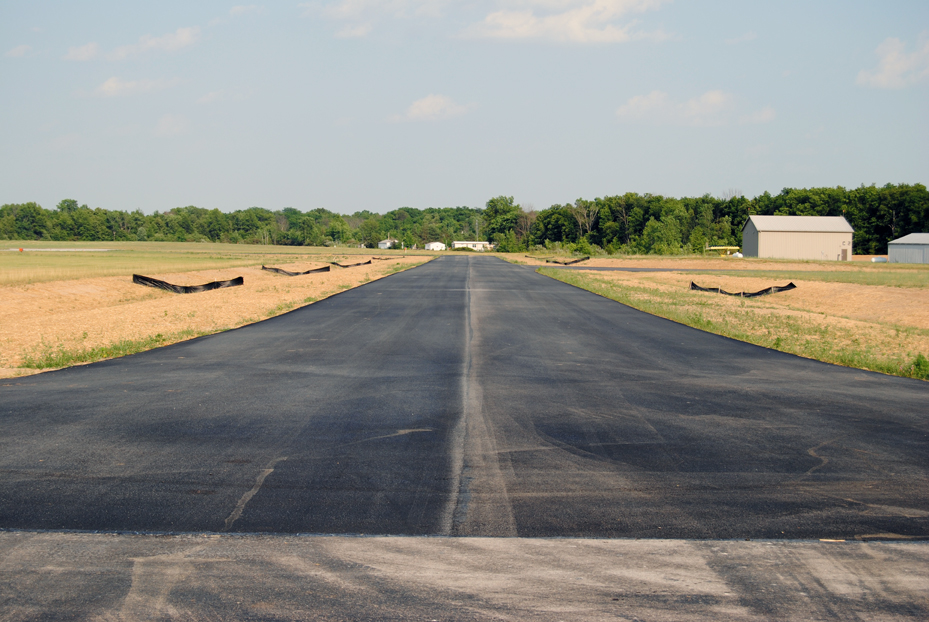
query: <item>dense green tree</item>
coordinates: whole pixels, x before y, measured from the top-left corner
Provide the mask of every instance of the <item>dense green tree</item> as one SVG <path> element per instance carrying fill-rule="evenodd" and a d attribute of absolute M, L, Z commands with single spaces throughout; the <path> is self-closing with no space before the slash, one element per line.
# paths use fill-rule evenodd
<path fill-rule="evenodd" d="M 226 215 L 221 212 L 217 209 L 213 209 L 203 218 L 200 228 L 204 235 L 212 241 L 216 242 L 228 237 L 231 232 L 231 228 Z"/>
<path fill-rule="evenodd" d="M 351 230 L 343 218 L 337 216 L 337 217 L 330 219 L 326 230 L 326 234 L 333 242 L 347 242 L 351 237 Z"/>
<path fill-rule="evenodd" d="M 57 207 L 58 211 L 65 213 L 70 213 L 75 211 L 79 208 L 79 204 L 77 200 L 71 199 L 65 199 L 60 201 Z"/>
<path fill-rule="evenodd" d="M 484 223 L 484 236 L 487 241 L 493 241 L 495 235 L 499 233 L 504 234 L 515 229 L 520 211 L 520 206 L 515 204 L 513 197 L 499 196 L 487 201 L 483 216 Z"/>
<path fill-rule="evenodd" d="M 923 184 L 889 184 L 881 187 L 785 189 L 775 195 L 766 192 L 750 200 L 735 193 L 722 199 L 710 196 L 676 198 L 636 193 L 577 200 L 536 212 L 530 208 L 523 210 L 512 197 L 500 196 L 490 199 L 483 210 L 465 207 L 415 209 L 404 206 L 380 216 L 364 209 L 346 217 L 321 207 L 305 212 L 289 207 L 274 211 L 257 206 L 229 213 L 189 205 L 147 215 L 139 211 L 92 209 L 73 199 L 63 199 L 54 210 L 46 210 L 34 203 L 0 205 L 0 239 L 214 241 L 296 245 L 357 244 L 373 247 L 382 237 L 391 236 L 410 246 L 440 240 L 449 245 L 454 240 L 482 238 L 497 242 L 499 250 L 520 251 L 534 246 L 560 243 L 579 252 L 597 251 L 670 253 L 699 252 L 708 245 L 741 245 L 741 229 L 750 214 L 844 215 L 855 229 L 854 244 L 856 253 L 885 253 L 888 241 L 912 232 L 929 231 L 929 193 Z"/>
<path fill-rule="evenodd" d="M 47 219 L 46 212 L 37 204 L 33 202 L 29 202 L 15 207 L 13 213 L 15 221 L 14 228 L 16 238 L 25 240 L 32 239 L 40 239 L 46 233 Z"/>
<path fill-rule="evenodd" d="M 368 248 L 377 248 L 378 242 L 382 239 L 383 233 L 381 223 L 381 217 L 377 215 L 373 215 L 363 221 L 359 229 L 359 241 Z"/>

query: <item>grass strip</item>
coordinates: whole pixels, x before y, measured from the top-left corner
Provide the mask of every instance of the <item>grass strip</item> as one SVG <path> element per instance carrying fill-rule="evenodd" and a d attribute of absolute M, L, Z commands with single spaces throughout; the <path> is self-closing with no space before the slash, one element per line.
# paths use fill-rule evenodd
<path fill-rule="evenodd" d="M 412 268 L 429 262 L 427 260 L 426 262 L 400 263 L 390 266 L 389 267 L 387 274 L 392 274 Z"/>
<path fill-rule="evenodd" d="M 219 332 L 225 329 L 206 331 L 186 329 L 168 334 L 160 333 L 140 339 L 124 339 L 108 345 L 90 348 L 66 348 L 61 344 L 54 346 L 43 341 L 42 346 L 29 353 L 24 355 L 20 368 L 37 369 L 55 369 L 129 355 L 185 340 Z"/>
<path fill-rule="evenodd" d="M 598 276 L 563 270 L 540 267 L 539 273 L 597 294 L 639 310 L 705 331 L 761 346 L 824 362 L 898 376 L 929 380 L 929 359 L 920 352 L 915 355 L 895 349 L 888 339 L 864 341 L 850 335 L 842 327 L 814 321 L 810 316 L 767 313 L 761 308 L 753 307 L 751 299 L 742 301 L 738 308 L 725 307 L 707 295 L 687 290 L 670 292 L 648 287 L 612 282 Z M 923 331 L 897 326 L 877 325 L 876 330 L 905 337 Z M 874 346 L 874 342 L 882 342 L 881 346 Z"/>

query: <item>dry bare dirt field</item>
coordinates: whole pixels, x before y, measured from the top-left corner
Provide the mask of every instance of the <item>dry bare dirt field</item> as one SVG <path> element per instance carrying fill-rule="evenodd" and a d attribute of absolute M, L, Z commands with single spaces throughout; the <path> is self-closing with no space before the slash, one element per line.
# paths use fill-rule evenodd
<path fill-rule="evenodd" d="M 81 352 L 127 340 L 140 340 L 160 336 L 157 345 L 237 327 L 271 317 L 429 260 L 426 256 L 382 256 L 386 259 L 350 268 L 331 267 L 331 271 L 291 277 L 262 270 L 261 265 L 176 272 L 144 272 L 145 275 L 179 285 L 194 285 L 243 276 L 244 285 L 193 294 L 177 294 L 132 283 L 131 275 L 107 276 L 0 285 L 0 377 L 11 377 L 41 371 L 22 367 L 30 359 L 35 360 L 54 352 Z M 333 261 L 348 264 L 363 262 L 376 255 L 321 255 L 297 258 L 272 265 L 295 272 L 322 267 Z M 53 253 L 59 261 L 66 262 L 72 253 Z"/>

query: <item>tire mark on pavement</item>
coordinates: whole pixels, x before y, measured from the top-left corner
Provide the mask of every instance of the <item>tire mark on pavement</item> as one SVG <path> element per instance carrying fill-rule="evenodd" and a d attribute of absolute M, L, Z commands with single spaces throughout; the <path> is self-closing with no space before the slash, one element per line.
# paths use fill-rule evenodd
<path fill-rule="evenodd" d="M 247 504 L 254 496 L 258 492 L 266 478 L 274 471 L 276 464 L 287 459 L 286 457 L 281 457 L 273 460 L 269 463 L 266 468 L 259 473 L 252 488 L 241 497 L 233 511 L 225 520 L 223 531 L 229 531 L 235 521 L 239 519 Z"/>
<path fill-rule="evenodd" d="M 340 447 L 345 447 L 357 444 L 378 440 L 397 437 L 417 433 L 434 432 L 435 430 L 431 428 L 418 428 L 414 429 L 401 429 L 394 433 L 363 439 L 342 445 Z"/>
<path fill-rule="evenodd" d="M 807 454 L 821 461 L 821 463 L 811 468 L 796 480 L 797 481 L 801 480 L 827 465 L 829 462 L 829 458 L 817 454 L 816 452 L 840 439 L 842 436 L 837 437 L 823 442 L 818 445 L 807 450 Z"/>

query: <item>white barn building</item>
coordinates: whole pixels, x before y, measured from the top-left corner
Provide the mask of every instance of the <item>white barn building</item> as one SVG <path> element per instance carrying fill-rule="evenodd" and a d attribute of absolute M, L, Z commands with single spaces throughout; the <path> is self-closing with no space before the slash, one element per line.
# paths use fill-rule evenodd
<path fill-rule="evenodd" d="M 742 246 L 744 256 L 749 257 L 808 260 L 829 260 L 848 261 L 852 260 L 852 247 L 853 229 L 844 217 L 751 215 L 742 228 L 743 239 Z"/>
<path fill-rule="evenodd" d="M 446 250 L 446 245 L 441 242 L 430 242 L 425 244 L 425 249 L 431 251 L 442 251 Z"/>
<path fill-rule="evenodd" d="M 888 261 L 892 263 L 916 263 L 929 264 L 929 233 L 912 233 L 901 238 L 892 241 L 888 243 Z"/>

